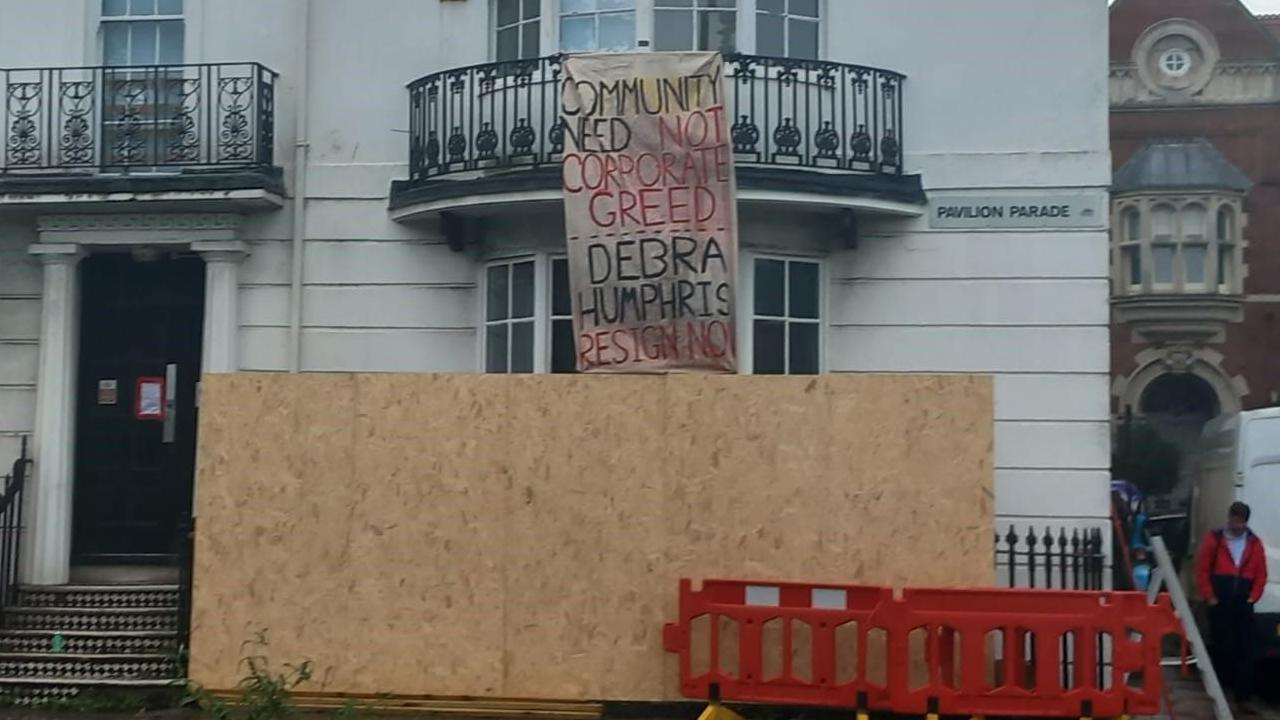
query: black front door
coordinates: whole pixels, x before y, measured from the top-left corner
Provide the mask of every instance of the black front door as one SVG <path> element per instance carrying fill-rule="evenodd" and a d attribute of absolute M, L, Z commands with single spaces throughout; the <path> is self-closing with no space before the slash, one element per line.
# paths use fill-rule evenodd
<path fill-rule="evenodd" d="M 179 522 L 190 513 L 193 487 L 196 426 L 195 409 L 203 333 L 204 263 L 197 257 L 169 255 L 139 259 L 130 253 L 91 255 L 82 263 L 73 539 L 73 562 L 80 564 L 145 564 L 174 562 Z"/>

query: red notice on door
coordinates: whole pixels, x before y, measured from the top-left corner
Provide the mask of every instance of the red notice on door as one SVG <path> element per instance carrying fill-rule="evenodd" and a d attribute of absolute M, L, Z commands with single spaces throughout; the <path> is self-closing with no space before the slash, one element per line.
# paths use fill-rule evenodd
<path fill-rule="evenodd" d="M 135 402 L 134 406 L 135 418 L 139 420 L 164 421 L 164 394 L 165 378 L 156 376 L 137 377 L 135 388 Z"/>

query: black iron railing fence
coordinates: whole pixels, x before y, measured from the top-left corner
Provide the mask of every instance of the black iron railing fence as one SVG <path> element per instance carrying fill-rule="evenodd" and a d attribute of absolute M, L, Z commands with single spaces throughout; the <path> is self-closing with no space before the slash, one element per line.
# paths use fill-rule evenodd
<path fill-rule="evenodd" d="M 1043 528 L 1039 531 L 1028 525 L 1022 533 L 1017 526 L 1011 525 L 1005 533 L 995 532 L 995 559 L 997 570 L 997 583 L 1011 587 L 1065 590 L 1103 590 L 1107 562 L 1103 531 L 1099 528 Z M 1061 677 L 1062 687 L 1068 689 L 1076 687 L 1078 682 L 1075 658 L 1080 637 L 1074 630 L 1060 637 L 1057 672 Z M 1111 688 L 1113 639 L 1104 633 L 1096 638 L 1097 669 L 1096 688 Z M 1024 638 L 1027 665 L 1023 677 L 1034 678 L 1037 661 L 1034 638 Z"/>
<path fill-rule="evenodd" d="M 19 457 L 14 461 L 8 473 L 3 476 L 3 493 L 0 497 L 0 607 L 11 605 L 16 599 L 19 577 L 19 567 L 24 529 L 22 516 L 23 490 L 31 472 L 32 462 L 28 453 L 28 438 L 22 437 Z"/>
<path fill-rule="evenodd" d="M 1003 536 L 997 531 L 995 535 L 995 556 L 998 583 L 1010 587 L 1019 587 L 1074 590 L 1102 590 L 1106 563 L 1106 551 L 1102 529 L 1096 528 L 1080 529 L 1044 528 L 1039 532 L 1029 525 L 1021 535 L 1017 527 L 1011 525 Z"/>
<path fill-rule="evenodd" d="M 273 165 L 275 72 L 257 63 L 117 67 L 0 68 L 1 120 L 0 174 L 40 171 L 99 171 L 256 168 Z"/>
<path fill-rule="evenodd" d="M 184 649 L 189 646 L 192 613 L 195 519 L 187 515 L 179 523 L 177 537 L 177 556 L 179 575 L 178 613 L 179 637 Z M 185 677 L 188 654 L 184 651 L 181 655 L 182 669 Z"/>
<path fill-rule="evenodd" d="M 838 171 L 896 175 L 902 173 L 903 75 L 882 69 L 840 63 L 733 54 L 726 56 L 724 83 L 733 149 L 738 163 L 816 168 Z M 561 55 L 525 60 L 489 63 L 430 74 L 410 83 L 410 181 L 420 182 L 455 173 L 542 166 L 559 162 L 564 148 L 564 130 L 560 121 Z"/>

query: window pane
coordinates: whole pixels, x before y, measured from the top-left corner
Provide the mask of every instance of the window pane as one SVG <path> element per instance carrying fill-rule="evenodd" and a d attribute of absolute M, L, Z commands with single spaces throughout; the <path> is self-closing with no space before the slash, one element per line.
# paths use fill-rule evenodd
<path fill-rule="evenodd" d="M 496 42 L 497 60 L 501 62 L 519 59 L 518 32 L 518 28 L 513 27 L 497 31 Z"/>
<path fill-rule="evenodd" d="M 789 327 L 790 337 L 788 374 L 818 374 L 818 325 L 814 323 L 792 323 Z"/>
<path fill-rule="evenodd" d="M 526 20 L 531 20 L 540 16 L 540 0 L 523 0 L 523 11 L 522 18 Z"/>
<path fill-rule="evenodd" d="M 519 14 L 520 0 L 497 0 L 497 26 L 504 26 L 511 25 L 519 21 Z"/>
<path fill-rule="evenodd" d="M 572 321 L 567 319 L 552 320 L 552 344 L 551 373 L 576 373 L 575 340 Z"/>
<path fill-rule="evenodd" d="M 139 22 L 135 23 L 129 23 L 131 31 L 130 64 L 135 65 L 150 65 L 155 64 L 157 56 L 157 24 L 153 22 Z"/>
<path fill-rule="evenodd" d="M 158 0 L 157 14 L 166 15 L 181 15 L 183 12 L 183 0 Z"/>
<path fill-rule="evenodd" d="M 793 15 L 801 15 L 807 17 L 817 18 L 819 10 L 818 4 L 818 0 L 789 0 L 789 12 Z"/>
<path fill-rule="evenodd" d="M 785 374 L 785 330 L 786 326 L 784 321 L 764 320 L 755 320 L 753 327 L 753 374 Z"/>
<path fill-rule="evenodd" d="M 552 259 L 552 316 L 568 316 L 572 314 L 568 272 L 568 261 L 562 258 Z"/>
<path fill-rule="evenodd" d="M 1173 280 L 1173 270 L 1175 250 L 1175 245 L 1155 245 L 1152 249 L 1154 272 L 1154 282 L 1161 284 L 1171 284 Z"/>
<path fill-rule="evenodd" d="M 757 16 L 757 54 L 767 56 L 782 57 L 786 55 L 784 32 L 784 20 L 782 16 L 761 14 Z"/>
<path fill-rule="evenodd" d="M 131 0 L 130 14 L 135 15 L 154 15 L 156 7 L 156 0 Z"/>
<path fill-rule="evenodd" d="M 531 260 L 512 265 L 512 318 L 523 318 L 534 317 L 534 297 L 535 293 L 534 264 Z"/>
<path fill-rule="evenodd" d="M 699 7 L 710 8 L 727 8 L 731 9 L 736 8 L 737 0 L 698 0 L 697 4 Z"/>
<path fill-rule="evenodd" d="M 128 0 L 103 0 L 102 5 L 102 16 L 121 16 L 127 14 Z"/>
<path fill-rule="evenodd" d="M 104 43 L 104 64 L 111 66 L 122 66 L 128 64 L 128 42 L 129 24 L 120 22 L 103 23 Z"/>
<path fill-rule="evenodd" d="M 635 0 L 599 0 L 599 8 L 604 11 L 613 10 L 630 10 L 635 8 Z"/>
<path fill-rule="evenodd" d="M 698 50 L 719 50 L 727 52 L 734 50 L 736 46 L 736 14 L 732 12 L 705 12 L 699 27 Z"/>
<path fill-rule="evenodd" d="M 1233 238 L 1234 233 L 1232 212 L 1229 208 L 1223 207 L 1218 210 L 1217 217 L 1217 238 L 1221 241 L 1230 242 Z"/>
<path fill-rule="evenodd" d="M 687 8 L 692 7 L 692 0 L 655 0 L 655 6 L 659 8 Z"/>
<path fill-rule="evenodd" d="M 606 50 L 623 50 L 633 47 L 635 36 L 635 17 L 633 12 L 622 12 L 618 13 L 601 15 L 599 30 L 599 49 Z"/>
<path fill-rule="evenodd" d="M 159 48 L 158 63 L 163 64 L 181 64 L 183 60 L 184 36 L 183 21 L 165 21 L 159 23 Z"/>
<path fill-rule="evenodd" d="M 522 39 L 521 53 L 520 57 L 524 59 L 539 57 L 540 52 L 539 21 L 533 21 L 524 24 L 521 29 Z"/>
<path fill-rule="evenodd" d="M 532 321 L 511 324 L 511 373 L 533 373 L 533 347 L 534 325 Z"/>
<path fill-rule="evenodd" d="M 1229 244 L 1221 244 L 1218 250 L 1218 284 L 1225 285 L 1230 283 L 1233 276 L 1234 260 L 1234 246 Z"/>
<path fill-rule="evenodd" d="M 755 265 L 754 307 L 756 315 L 762 315 L 780 317 L 785 316 L 784 283 L 785 263 L 781 261 L 757 259 Z"/>
<path fill-rule="evenodd" d="M 1128 283 L 1131 285 L 1141 285 L 1142 281 L 1141 260 L 1141 250 L 1140 246 L 1132 246 L 1123 248 L 1123 253 L 1127 270 Z"/>
<path fill-rule="evenodd" d="M 659 51 L 693 50 L 693 16 L 691 11 L 661 11 L 654 14 L 654 48 Z"/>
<path fill-rule="evenodd" d="M 775 13 L 780 14 L 785 13 L 786 0 L 757 0 L 757 8 L 759 12 Z"/>
<path fill-rule="evenodd" d="M 1129 241 L 1138 241 L 1140 232 L 1140 218 L 1139 213 L 1135 210 L 1130 209 L 1125 212 L 1125 239 Z"/>
<path fill-rule="evenodd" d="M 816 263 L 800 262 L 790 262 L 789 267 L 788 290 L 789 297 L 788 316 L 794 318 L 819 318 L 819 290 L 818 267 Z"/>
<path fill-rule="evenodd" d="M 790 19 L 789 24 L 789 40 L 788 57 L 800 59 L 818 59 L 818 23 L 807 20 Z"/>
<path fill-rule="evenodd" d="M 1207 256 L 1207 245 L 1183 245 L 1183 256 L 1185 268 L 1185 278 L 1187 283 L 1194 284 L 1203 284 L 1205 280 L 1205 264 Z"/>
<path fill-rule="evenodd" d="M 1166 207 L 1157 207 L 1152 214 L 1152 228 L 1153 236 L 1158 238 L 1161 237 L 1172 238 L 1173 232 L 1173 209 Z"/>
<path fill-rule="evenodd" d="M 1185 207 L 1182 211 L 1182 231 L 1184 239 L 1196 239 L 1203 238 L 1207 232 L 1205 227 L 1207 216 L 1205 209 L 1201 206 L 1195 205 Z"/>
<path fill-rule="evenodd" d="M 565 15 L 577 13 L 585 13 L 594 11 L 596 7 L 594 0 L 561 0 L 560 5 L 561 14 Z"/>
<path fill-rule="evenodd" d="M 509 265 L 493 265 L 488 268 L 486 284 L 486 320 L 496 320 L 508 318 L 508 300 L 509 296 L 508 275 Z"/>
<path fill-rule="evenodd" d="M 504 323 L 486 326 L 486 357 L 485 372 L 508 373 L 507 354 L 507 336 L 508 326 Z"/>
<path fill-rule="evenodd" d="M 595 18 L 591 16 L 581 16 L 579 17 L 562 17 L 560 27 L 560 46 L 562 51 L 569 52 L 582 52 L 596 49 L 595 30 Z"/>

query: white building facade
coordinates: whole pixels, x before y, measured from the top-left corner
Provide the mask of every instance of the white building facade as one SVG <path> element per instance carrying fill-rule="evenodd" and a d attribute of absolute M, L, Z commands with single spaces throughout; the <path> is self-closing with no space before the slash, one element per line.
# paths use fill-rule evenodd
<path fill-rule="evenodd" d="M 26 492 L 25 578 L 36 584 L 67 583 L 73 565 L 166 562 L 178 516 L 190 508 L 199 373 L 248 371 L 553 372 L 572 365 L 554 114 L 559 51 L 727 49 L 740 200 L 739 352 L 745 372 L 984 373 L 996 377 L 995 507 L 999 525 L 1099 526 L 1109 514 L 1107 9 L 1105 0 L 1041 3 L 1016 0 L 194 0 L 46 0 L 0 6 L 0 463 L 16 457 L 20 436 L 34 438 L 35 476 Z M 136 398 L 158 386 L 161 420 Z"/>

